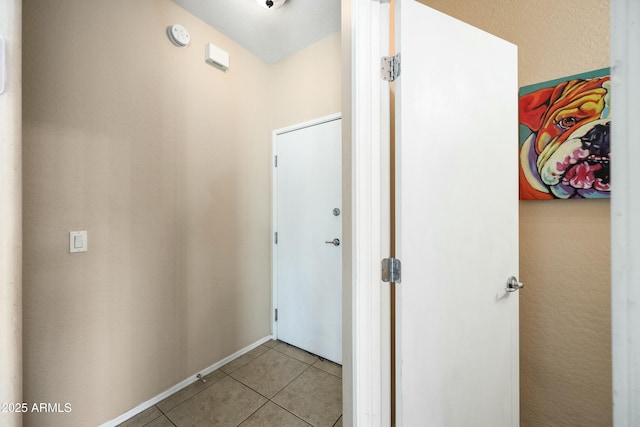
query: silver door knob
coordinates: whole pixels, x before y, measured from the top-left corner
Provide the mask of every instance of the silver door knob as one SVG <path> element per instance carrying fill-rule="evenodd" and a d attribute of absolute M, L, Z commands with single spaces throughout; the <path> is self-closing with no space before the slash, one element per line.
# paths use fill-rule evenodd
<path fill-rule="evenodd" d="M 339 246 L 340 244 L 340 240 L 337 238 L 336 238 L 331 241 L 325 241 L 326 244 L 333 244 L 335 246 Z"/>
<path fill-rule="evenodd" d="M 515 276 L 512 276 L 507 279 L 506 290 L 508 292 L 514 292 L 524 287 L 523 283 L 519 282 Z"/>

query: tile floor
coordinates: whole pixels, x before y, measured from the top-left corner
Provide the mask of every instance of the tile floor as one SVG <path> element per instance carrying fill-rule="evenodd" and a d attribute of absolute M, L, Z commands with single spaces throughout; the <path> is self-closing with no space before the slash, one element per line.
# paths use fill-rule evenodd
<path fill-rule="evenodd" d="M 342 427 L 342 367 L 280 341 L 269 341 L 204 377 L 207 382 L 197 381 L 120 425 L 120 427 L 215 427 L 222 426 L 237 427 Z"/>

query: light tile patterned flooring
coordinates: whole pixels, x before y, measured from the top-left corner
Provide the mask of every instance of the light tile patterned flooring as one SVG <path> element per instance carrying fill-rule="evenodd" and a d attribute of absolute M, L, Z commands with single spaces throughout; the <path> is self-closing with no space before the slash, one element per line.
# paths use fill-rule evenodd
<path fill-rule="evenodd" d="M 120 427 L 237 427 L 342 427 L 342 367 L 280 341 L 269 341 L 204 377 L 207 382 L 197 381 L 120 425 Z"/>

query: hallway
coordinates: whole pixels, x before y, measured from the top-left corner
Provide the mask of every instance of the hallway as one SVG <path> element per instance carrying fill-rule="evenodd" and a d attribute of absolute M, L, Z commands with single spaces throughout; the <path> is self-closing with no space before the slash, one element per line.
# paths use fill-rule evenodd
<path fill-rule="evenodd" d="M 184 427 L 189 426 L 270 427 L 342 427 L 342 370 L 340 366 L 282 342 L 269 341 L 204 377 L 207 382 L 197 381 L 120 425 L 120 427 Z"/>

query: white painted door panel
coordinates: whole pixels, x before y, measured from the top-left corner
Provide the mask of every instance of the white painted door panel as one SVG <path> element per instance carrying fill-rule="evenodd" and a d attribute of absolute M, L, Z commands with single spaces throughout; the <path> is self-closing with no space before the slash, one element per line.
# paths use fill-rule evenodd
<path fill-rule="evenodd" d="M 273 247 L 276 255 L 277 307 L 278 311 L 277 332 L 278 339 L 306 350 L 338 363 L 342 362 L 342 230 L 342 213 L 334 215 L 334 209 L 342 210 L 341 195 L 341 122 L 340 118 L 280 134 L 276 138 L 276 150 L 279 165 L 275 168 L 276 188 L 275 213 L 275 229 L 278 234 L 278 243 Z M 337 246 L 326 242 L 338 239 L 341 243 Z"/>
<path fill-rule="evenodd" d="M 397 316 L 398 425 L 407 427 L 420 426 L 486 427 L 517 426 L 519 422 L 518 339 L 518 293 L 505 293 L 506 278 L 518 274 L 517 67 L 517 50 L 515 46 L 411 0 L 396 0 L 397 51 L 401 53 L 401 74 L 396 83 L 396 200 L 397 256 L 402 262 L 402 283 L 398 285 Z"/>

